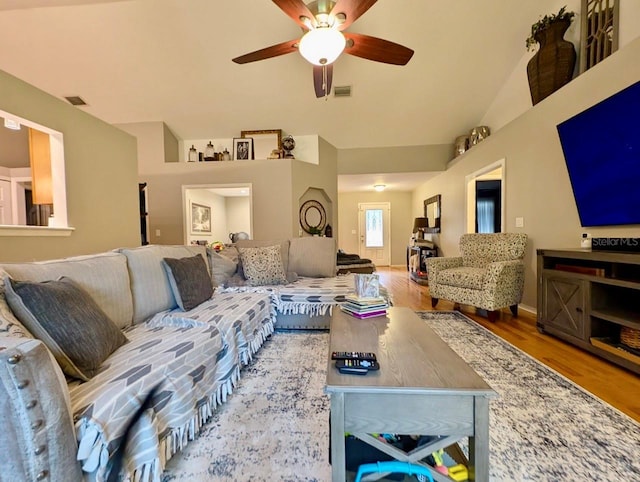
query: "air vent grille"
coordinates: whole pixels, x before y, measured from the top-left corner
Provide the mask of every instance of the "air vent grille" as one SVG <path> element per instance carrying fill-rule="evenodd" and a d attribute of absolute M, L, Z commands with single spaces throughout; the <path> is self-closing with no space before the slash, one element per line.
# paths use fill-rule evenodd
<path fill-rule="evenodd" d="M 352 87 L 350 86 L 335 86 L 334 89 L 334 96 L 337 97 L 350 97 L 351 95 L 351 91 Z"/>
<path fill-rule="evenodd" d="M 65 99 L 71 104 L 75 106 L 83 106 L 88 104 L 79 96 L 65 96 Z"/>

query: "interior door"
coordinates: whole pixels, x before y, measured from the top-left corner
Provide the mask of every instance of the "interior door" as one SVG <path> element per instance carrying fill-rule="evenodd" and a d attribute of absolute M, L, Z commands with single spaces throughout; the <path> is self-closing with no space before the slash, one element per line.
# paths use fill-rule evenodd
<path fill-rule="evenodd" d="M 361 258 L 371 259 L 373 263 L 379 266 L 390 266 L 390 203 L 359 203 L 359 236 L 360 240 L 359 253 Z"/>
<path fill-rule="evenodd" d="M 11 183 L 6 180 L 0 180 L 0 224 L 13 224 L 12 217 L 11 190 Z"/>

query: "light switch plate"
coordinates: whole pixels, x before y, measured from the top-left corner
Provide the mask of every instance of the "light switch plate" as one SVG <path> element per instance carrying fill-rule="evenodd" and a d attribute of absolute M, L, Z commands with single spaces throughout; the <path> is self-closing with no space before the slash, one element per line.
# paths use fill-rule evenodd
<path fill-rule="evenodd" d="M 520 228 L 524 227 L 524 218 L 522 217 L 516 217 L 515 220 L 515 227 L 519 227 Z"/>

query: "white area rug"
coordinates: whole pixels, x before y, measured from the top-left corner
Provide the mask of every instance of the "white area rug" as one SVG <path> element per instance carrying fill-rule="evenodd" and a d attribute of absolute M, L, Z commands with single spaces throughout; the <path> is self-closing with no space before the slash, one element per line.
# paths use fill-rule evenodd
<path fill-rule="evenodd" d="M 640 481 L 640 424 L 583 390 L 461 314 L 454 312 L 421 312 L 422 318 L 498 392 L 500 397 L 491 401 L 490 438 L 490 481 L 626 481 Z M 243 371 L 237 390 L 217 412 L 198 438 L 170 460 L 163 481 L 327 481 L 331 480 L 328 459 L 328 399 L 324 392 L 328 333 L 286 332 L 274 334 L 256 356 L 252 365 Z"/>

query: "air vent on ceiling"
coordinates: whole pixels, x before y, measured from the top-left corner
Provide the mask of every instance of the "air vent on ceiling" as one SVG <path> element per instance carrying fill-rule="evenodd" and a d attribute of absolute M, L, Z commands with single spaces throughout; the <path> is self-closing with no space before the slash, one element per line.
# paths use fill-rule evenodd
<path fill-rule="evenodd" d="M 351 86 L 335 86 L 334 89 L 334 96 L 337 97 L 350 97 L 351 95 Z"/>
<path fill-rule="evenodd" d="M 83 106 L 88 104 L 79 96 L 65 96 L 65 99 L 71 104 L 75 106 Z"/>

